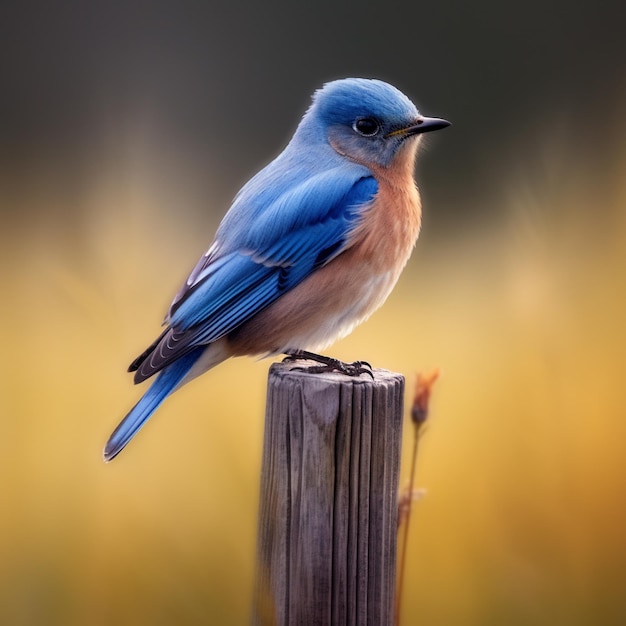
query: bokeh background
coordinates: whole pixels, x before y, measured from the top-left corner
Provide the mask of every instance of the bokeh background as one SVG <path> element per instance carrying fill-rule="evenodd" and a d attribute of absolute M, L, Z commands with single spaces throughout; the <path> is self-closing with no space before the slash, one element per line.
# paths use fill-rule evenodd
<path fill-rule="evenodd" d="M 626 56 L 623 2 L 609 0 L 500 2 L 247 3 L 112 1 L 104 2 L 4 2 L 0 14 L 0 351 L 0 623 L 10 625 L 243 624 L 250 616 L 267 362 L 242 359 L 224 364 L 173 397 L 114 464 L 101 463 L 105 438 L 140 394 L 124 371 L 129 361 L 153 339 L 173 293 L 204 250 L 237 188 L 284 146 L 309 102 L 310 93 L 326 81 L 343 76 L 379 76 L 403 89 L 426 114 L 447 117 L 455 126 L 428 137 L 417 168 L 425 209 L 422 238 L 396 290 L 384 308 L 332 351 L 341 359 L 361 358 L 406 375 L 410 386 L 417 371 L 442 368 L 432 402 L 431 422 L 420 449 L 417 483 L 428 491 L 412 518 L 403 624 L 626 624 L 626 407 L 624 378 L 626 346 Z"/>

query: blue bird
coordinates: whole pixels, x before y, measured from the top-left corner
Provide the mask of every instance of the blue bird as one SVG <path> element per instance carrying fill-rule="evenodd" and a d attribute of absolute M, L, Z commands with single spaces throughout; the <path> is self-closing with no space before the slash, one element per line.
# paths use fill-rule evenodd
<path fill-rule="evenodd" d="M 412 172 L 420 134 L 449 126 L 446 120 L 424 117 L 404 94 L 385 82 L 371 79 L 349 78 L 328 83 L 313 95 L 312 103 L 283 152 L 242 187 L 222 221 L 211 244 L 172 301 L 162 334 L 129 366 L 136 384 L 157 375 L 150 387 L 115 430 L 103 450 L 106 462 L 118 455 L 162 402 L 182 385 L 232 356 L 284 354 L 312 358 L 351 374 L 360 373 L 360 368 L 309 352 L 321 350 L 348 333 L 381 306 L 393 288 L 418 238 L 421 220 L 421 203 Z"/>

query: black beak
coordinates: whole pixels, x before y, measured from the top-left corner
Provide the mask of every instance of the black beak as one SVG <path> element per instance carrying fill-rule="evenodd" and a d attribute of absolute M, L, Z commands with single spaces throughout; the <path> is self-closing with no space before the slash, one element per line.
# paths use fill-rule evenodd
<path fill-rule="evenodd" d="M 439 118 L 422 117 L 417 122 L 417 123 L 404 129 L 404 134 L 408 135 L 421 134 L 421 133 L 433 131 L 445 128 L 452 124 L 446 120 Z"/>

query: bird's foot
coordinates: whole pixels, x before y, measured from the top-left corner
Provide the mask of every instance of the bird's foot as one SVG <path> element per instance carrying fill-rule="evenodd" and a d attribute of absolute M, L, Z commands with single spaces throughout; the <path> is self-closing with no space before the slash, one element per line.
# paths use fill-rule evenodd
<path fill-rule="evenodd" d="M 313 360 L 321 365 L 304 368 L 293 368 L 300 370 L 315 373 L 338 372 L 348 376 L 355 377 L 365 373 L 374 379 L 374 375 L 370 364 L 364 361 L 356 361 L 352 363 L 346 363 L 337 359 L 302 350 L 298 350 L 292 352 L 286 356 L 283 362 L 290 362 L 300 360 Z"/>

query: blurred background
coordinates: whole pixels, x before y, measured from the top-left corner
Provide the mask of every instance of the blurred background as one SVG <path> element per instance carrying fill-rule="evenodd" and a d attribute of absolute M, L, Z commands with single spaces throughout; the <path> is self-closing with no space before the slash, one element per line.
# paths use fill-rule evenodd
<path fill-rule="evenodd" d="M 379 313 L 331 350 L 345 360 L 363 359 L 406 375 L 410 392 L 416 372 L 442 368 L 431 405 L 431 421 L 420 449 L 417 483 L 428 491 L 412 517 L 403 624 L 626 624 L 626 404 L 623 379 L 626 346 L 626 66 L 623 1 L 405 2 L 282 4 L 112 1 L 104 2 L 5 2 L 0 10 L 0 287 L 0 623 L 9 625 L 244 624 L 250 619 L 267 362 L 241 359 L 224 364 L 171 398 L 118 460 L 105 466 L 100 455 L 107 436 L 141 393 L 124 370 L 155 336 L 174 292 L 206 247 L 237 188 L 285 146 L 317 86 L 344 76 L 380 77 L 411 96 L 424 114 L 448 118 L 455 126 L 427 137 L 416 171 L 424 199 L 422 239 L 393 295 Z"/>

